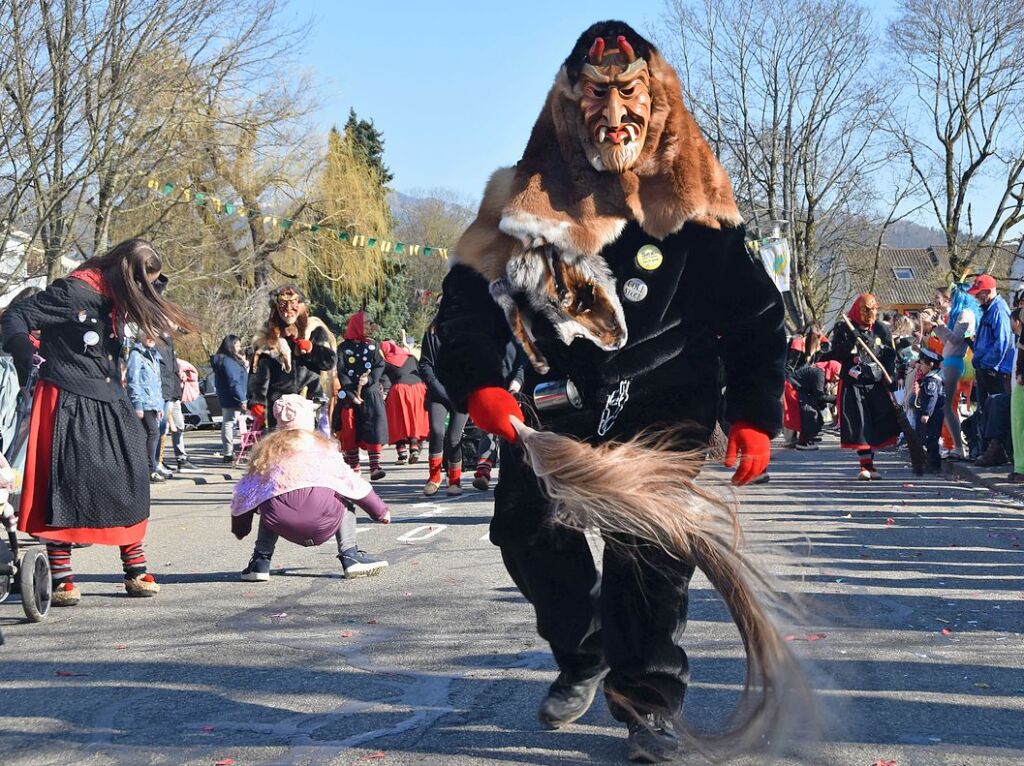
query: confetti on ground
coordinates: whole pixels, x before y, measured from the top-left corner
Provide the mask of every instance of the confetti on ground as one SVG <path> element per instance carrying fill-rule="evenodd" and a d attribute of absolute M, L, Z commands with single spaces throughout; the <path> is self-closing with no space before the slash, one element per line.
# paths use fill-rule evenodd
<path fill-rule="evenodd" d="M 216 728 L 215 726 L 207 724 L 207 725 L 202 725 L 201 730 L 205 732 L 211 732 L 215 730 Z"/>
<path fill-rule="evenodd" d="M 947 628 L 942 628 L 941 633 L 943 636 L 947 636 L 951 635 L 953 631 L 951 629 Z"/>
<path fill-rule="evenodd" d="M 280 613 L 272 614 L 271 617 L 273 619 L 284 619 L 288 617 L 288 615 L 285 611 Z"/>
<path fill-rule="evenodd" d="M 385 751 L 377 751 L 377 752 L 366 755 L 361 758 L 361 760 L 380 759 L 385 757 Z"/>
<path fill-rule="evenodd" d="M 822 640 L 827 638 L 828 634 L 824 633 L 810 633 L 803 636 L 794 635 L 792 634 L 785 636 L 785 641 L 810 641 L 810 642 Z"/>
<path fill-rule="evenodd" d="M 349 638 L 353 636 L 354 635 L 352 631 L 346 630 L 345 631 L 341 631 L 340 635 L 344 638 Z"/>
<path fill-rule="evenodd" d="M 116 645 L 115 646 L 115 650 L 126 650 L 128 645 L 124 644 L 118 644 Z"/>
<path fill-rule="evenodd" d="M 366 622 L 368 623 L 366 624 L 373 625 L 379 624 L 379 621 L 376 619 L 372 619 Z"/>
<path fill-rule="evenodd" d="M 881 760 L 876 762 L 873 766 L 897 766 L 897 761 Z"/>
<path fill-rule="evenodd" d="M 983 682 L 973 684 L 975 688 L 984 689 L 990 689 L 991 685 L 987 683 Z"/>
<path fill-rule="evenodd" d="M 886 526 L 894 525 L 896 522 L 894 518 L 892 517 L 887 517 L 885 521 Z"/>
<path fill-rule="evenodd" d="M 215 766 L 231 766 L 235 763 L 234 759 L 230 758 L 224 758 L 215 762 Z"/>
<path fill-rule="evenodd" d="M 55 676 L 62 677 L 70 677 L 85 676 L 89 674 L 85 673 L 71 671 L 59 670 L 55 672 Z"/>

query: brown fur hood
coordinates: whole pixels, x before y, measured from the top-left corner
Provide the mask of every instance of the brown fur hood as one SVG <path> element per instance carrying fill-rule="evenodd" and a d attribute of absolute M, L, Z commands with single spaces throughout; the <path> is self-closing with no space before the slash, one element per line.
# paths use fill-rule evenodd
<path fill-rule="evenodd" d="M 728 177 L 683 102 L 675 70 L 653 49 L 647 59 L 651 75 L 652 113 L 644 149 L 633 170 L 620 174 L 597 171 L 584 153 L 588 140 L 579 101 L 580 96 L 563 66 L 534 127 L 522 159 L 514 168 L 499 169 L 488 182 L 478 216 L 459 240 L 454 252 L 454 261 L 471 266 L 491 281 L 504 276 L 506 263 L 519 251 L 548 244 L 563 252 L 593 257 L 618 237 L 626 223 L 634 219 L 650 236 L 660 239 L 681 229 L 685 223 L 692 220 L 713 228 L 742 224 Z"/>

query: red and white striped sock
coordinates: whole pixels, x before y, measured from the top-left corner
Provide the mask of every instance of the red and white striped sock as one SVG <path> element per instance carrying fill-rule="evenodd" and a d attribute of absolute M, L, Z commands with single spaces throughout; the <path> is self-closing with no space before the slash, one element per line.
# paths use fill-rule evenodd
<path fill-rule="evenodd" d="M 74 579 L 71 563 L 71 543 L 47 543 L 47 555 L 50 567 L 52 584 L 56 585 L 62 582 L 72 583 Z"/>
<path fill-rule="evenodd" d="M 146 573 L 146 559 L 143 548 L 143 542 L 139 541 L 131 544 L 119 546 L 123 569 L 126 578 L 132 578 Z"/>
<path fill-rule="evenodd" d="M 373 445 L 368 451 L 369 463 L 371 472 L 375 472 L 381 469 L 381 462 L 382 450 L 380 445 Z"/>
<path fill-rule="evenodd" d="M 345 451 L 344 456 L 345 461 L 355 473 L 360 473 L 360 457 L 358 447 L 357 449 Z"/>

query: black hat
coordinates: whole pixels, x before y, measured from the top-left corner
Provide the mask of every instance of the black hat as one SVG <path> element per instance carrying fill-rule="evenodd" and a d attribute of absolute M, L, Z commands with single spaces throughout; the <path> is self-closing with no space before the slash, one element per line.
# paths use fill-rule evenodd
<path fill-rule="evenodd" d="M 935 368 L 942 363 L 943 359 L 942 355 L 926 347 L 921 347 L 919 354 L 919 360 L 930 362 Z"/>

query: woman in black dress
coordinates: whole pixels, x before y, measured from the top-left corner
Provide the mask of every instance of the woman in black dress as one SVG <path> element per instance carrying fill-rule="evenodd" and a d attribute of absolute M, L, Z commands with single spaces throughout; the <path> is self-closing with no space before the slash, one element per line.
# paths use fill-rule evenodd
<path fill-rule="evenodd" d="M 127 593 L 133 596 L 154 596 L 160 588 L 148 573 L 142 546 L 150 510 L 149 468 L 144 431 L 123 388 L 120 362 L 126 321 L 134 324 L 142 335 L 158 336 L 180 326 L 191 330 L 193 322 L 184 311 L 159 295 L 153 284 L 163 269 L 162 258 L 151 244 L 138 238 L 120 243 L 104 255 L 87 260 L 66 278 L 56 279 L 46 290 L 9 308 L 2 317 L 3 346 L 13 357 L 23 384 L 40 356 L 39 379 L 35 386 L 21 502 L 19 529 L 46 541 L 54 583 L 53 606 L 72 606 L 81 599 L 71 571 L 71 548 L 74 543 L 117 545 L 120 549 Z M 36 359 L 30 332 L 41 330 L 41 344 Z"/>
<path fill-rule="evenodd" d="M 867 355 L 863 354 L 857 340 L 863 340 L 886 369 L 890 376 L 894 375 L 896 354 L 889 329 L 878 318 L 878 303 L 873 295 L 866 293 L 858 296 L 847 316 L 856 329 L 852 330 L 841 320 L 834 329 L 831 349 L 827 358 L 841 362 L 839 409 L 841 447 L 858 451 L 860 466 L 859 479 L 870 480 L 882 478 L 873 463 L 874 451 L 895 445 L 900 431 L 892 401 L 883 372 Z"/>
<path fill-rule="evenodd" d="M 378 343 L 370 335 L 375 322 L 362 310 L 350 317 L 344 339 L 338 347 L 337 371 L 340 388 L 335 409 L 336 427 L 347 464 L 358 473 L 360 469 L 360 448 L 368 452 L 370 467 L 370 479 L 376 481 L 387 475 L 381 466 L 382 446 L 388 442 L 388 427 L 381 379 L 384 372 L 385 362 Z"/>

